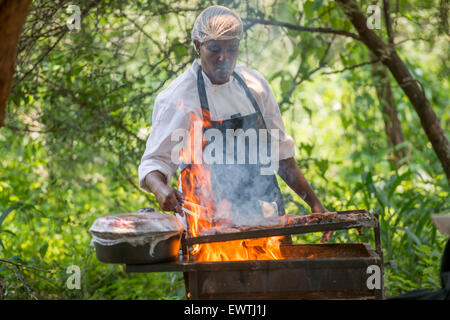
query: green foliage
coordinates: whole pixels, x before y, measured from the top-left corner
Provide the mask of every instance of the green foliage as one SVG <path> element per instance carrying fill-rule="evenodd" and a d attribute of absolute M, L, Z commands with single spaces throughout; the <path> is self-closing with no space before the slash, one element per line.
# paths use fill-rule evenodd
<path fill-rule="evenodd" d="M 158 207 L 154 197 L 141 191 L 137 184 L 137 169 L 151 125 L 152 107 L 157 93 L 185 69 L 195 57 L 189 34 L 196 15 L 210 2 L 204 1 L 106 1 L 95 4 L 82 19 L 82 30 L 69 32 L 65 27 L 66 7 L 72 1 L 48 2 L 35 0 L 21 40 L 13 91 L 8 105 L 6 126 L 0 129 L 0 258 L 11 262 L 0 263 L 0 295 L 6 299 L 184 299 L 183 277 L 178 273 L 126 274 L 121 266 L 100 264 L 90 243 L 89 228 L 95 219 L 104 214 L 135 211 L 146 206 Z M 369 65 L 327 75 L 320 72 L 338 70 L 371 60 L 364 45 L 350 38 L 257 25 L 247 30 L 241 45 L 240 63 L 260 71 L 268 80 L 278 101 L 283 101 L 282 110 L 287 132 L 293 137 L 297 147 L 296 159 L 307 179 L 328 210 L 346 210 L 363 208 L 379 215 L 385 260 L 397 260 L 398 268 L 386 267 L 387 296 L 391 296 L 417 288 L 439 289 L 439 262 L 446 238 L 436 230 L 430 219 L 431 214 L 448 212 L 448 183 L 437 158 L 423 131 L 418 117 L 400 87 L 391 79 L 394 98 L 405 139 L 402 145 L 408 151 L 401 168 L 397 168 L 390 158 L 393 150 L 388 147 L 383 120 L 375 89 L 380 80 L 373 76 Z M 418 1 L 400 1 L 401 12 L 395 16 L 396 39 L 420 38 L 419 42 L 407 41 L 397 45 L 400 55 L 416 78 L 424 85 L 427 96 L 444 127 L 448 126 L 449 84 L 447 76 L 448 42 L 441 38 L 443 29 L 436 0 L 417 7 Z M 235 8 L 242 17 L 276 19 L 296 25 L 332 28 L 355 32 L 333 0 L 289 1 L 271 3 L 223 1 L 223 5 Z M 309 213 L 307 205 L 280 180 L 288 214 Z M 373 242 L 373 234 L 366 230 L 360 236 L 355 230 L 335 232 L 332 242 Z M 81 290 L 68 290 L 66 270 L 72 264 L 81 268 Z M 294 237 L 297 243 L 319 243 L 321 233 Z M 94 3 L 80 0 L 82 9 Z M 386 38 L 384 29 L 376 32 Z M 46 18 L 45 24 L 36 22 Z"/>

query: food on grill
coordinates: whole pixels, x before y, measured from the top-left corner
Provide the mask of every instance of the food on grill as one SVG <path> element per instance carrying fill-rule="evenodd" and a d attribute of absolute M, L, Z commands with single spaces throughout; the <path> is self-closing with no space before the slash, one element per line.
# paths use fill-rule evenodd
<path fill-rule="evenodd" d="M 373 215 L 365 211 L 357 211 L 359 212 L 345 213 L 332 212 L 322 213 L 314 213 L 307 215 L 287 215 L 268 218 L 264 220 L 260 219 L 256 221 L 248 221 L 247 225 L 244 221 L 239 221 L 239 224 L 231 222 L 227 226 L 220 225 L 207 229 L 201 231 L 199 236 L 206 236 L 220 234 L 239 232 L 243 232 L 253 230 L 280 228 L 284 227 L 304 225 L 324 224 L 326 223 L 330 224 L 344 222 L 370 222 L 375 219 Z"/>

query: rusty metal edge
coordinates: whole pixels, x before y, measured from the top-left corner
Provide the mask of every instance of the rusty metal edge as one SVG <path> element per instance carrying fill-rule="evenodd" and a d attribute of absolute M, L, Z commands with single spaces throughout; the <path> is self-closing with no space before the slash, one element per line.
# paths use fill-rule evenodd
<path fill-rule="evenodd" d="M 196 244 L 228 241 L 245 239 L 260 238 L 274 236 L 279 236 L 317 232 L 340 230 L 355 228 L 375 228 L 378 222 L 374 220 L 368 220 L 366 221 L 358 221 L 329 223 L 306 225 L 287 226 L 278 228 L 251 230 L 240 232 L 228 233 L 195 237 L 193 238 L 184 238 L 184 245 L 189 246 Z"/>
<path fill-rule="evenodd" d="M 303 259 L 262 260 L 233 261 L 219 262 L 176 262 L 166 263 L 135 265 L 125 265 L 125 272 L 129 273 L 152 272 L 181 272 L 204 271 L 249 270 L 268 270 L 296 268 L 327 268 L 331 267 L 340 268 L 363 267 L 375 264 L 380 265 L 381 261 L 369 244 L 363 243 L 366 248 L 370 248 L 369 253 L 370 257 L 344 258 L 325 258 Z M 327 264 L 324 265 L 325 260 Z"/>

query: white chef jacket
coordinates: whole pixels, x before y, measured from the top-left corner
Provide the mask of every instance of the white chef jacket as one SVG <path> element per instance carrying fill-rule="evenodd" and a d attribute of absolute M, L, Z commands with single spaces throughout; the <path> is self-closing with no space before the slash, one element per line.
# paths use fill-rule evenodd
<path fill-rule="evenodd" d="M 197 75 L 198 69 L 201 64 L 200 59 L 196 59 L 186 71 L 171 82 L 168 87 L 157 95 L 152 116 L 152 129 L 148 138 L 145 151 L 138 169 L 139 185 L 144 190 L 150 192 L 145 183 L 145 176 L 152 171 L 159 171 L 166 176 L 168 184 L 179 166 L 171 161 L 171 151 L 179 141 L 172 141 L 171 136 L 176 129 L 183 129 L 189 131 L 192 119 L 189 113 L 193 113 L 201 119 L 201 112 L 200 101 L 197 86 Z M 279 129 L 279 159 L 283 160 L 295 156 L 294 140 L 286 133 L 278 105 L 268 83 L 258 71 L 237 65 L 234 71 L 240 75 L 253 94 L 261 110 L 268 129 Z M 243 88 L 232 75 L 228 82 L 223 84 L 212 84 L 207 75 L 202 70 L 206 93 L 209 104 L 211 121 L 225 120 L 238 113 L 243 116 L 256 112 Z"/>

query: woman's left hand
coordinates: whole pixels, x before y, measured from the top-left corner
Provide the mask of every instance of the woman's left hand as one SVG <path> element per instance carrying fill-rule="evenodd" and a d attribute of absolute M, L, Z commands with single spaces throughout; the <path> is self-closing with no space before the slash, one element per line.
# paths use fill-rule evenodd
<path fill-rule="evenodd" d="M 333 231 L 327 231 L 322 234 L 321 243 L 325 243 L 330 239 L 333 234 Z"/>
<path fill-rule="evenodd" d="M 333 233 L 333 231 L 327 231 L 322 233 L 321 243 L 325 243 L 332 237 Z M 321 205 L 316 206 L 312 208 L 312 213 L 327 213 L 328 211 L 324 206 L 320 204 Z"/>

